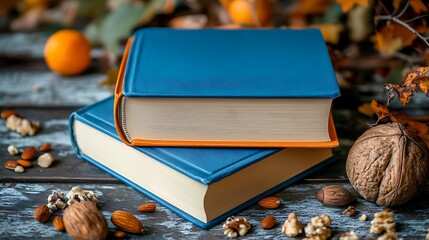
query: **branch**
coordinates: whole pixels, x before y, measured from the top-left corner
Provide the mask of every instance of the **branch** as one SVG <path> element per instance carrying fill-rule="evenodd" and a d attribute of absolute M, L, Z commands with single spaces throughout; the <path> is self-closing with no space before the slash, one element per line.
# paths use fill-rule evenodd
<path fill-rule="evenodd" d="M 417 36 L 419 38 L 429 47 L 429 38 L 422 35 L 409 25 L 405 22 L 397 17 L 401 15 L 401 13 L 396 16 L 383 15 L 381 16 L 376 16 L 375 19 L 376 22 L 381 20 L 392 21 L 401 25 Z"/>
<path fill-rule="evenodd" d="M 394 16 L 399 19 L 406 11 L 408 9 L 409 5 L 409 1 L 407 1 L 406 4 L 400 13 L 398 15 Z"/>

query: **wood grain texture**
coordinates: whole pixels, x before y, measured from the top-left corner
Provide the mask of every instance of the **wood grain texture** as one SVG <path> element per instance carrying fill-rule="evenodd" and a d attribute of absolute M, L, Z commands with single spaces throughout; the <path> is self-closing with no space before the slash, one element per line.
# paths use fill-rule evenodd
<path fill-rule="evenodd" d="M 382 211 L 383 208 L 359 198 L 353 205 L 358 211 L 358 215 L 351 217 L 346 216 L 341 213 L 346 207 L 325 207 L 315 199 L 315 192 L 326 184 L 320 183 L 314 184 L 297 184 L 276 194 L 281 200 L 280 208 L 271 210 L 263 209 L 255 204 L 236 215 L 248 218 L 252 228 L 244 238 L 248 239 L 290 239 L 281 233 L 281 227 L 290 212 L 295 212 L 304 225 L 314 216 L 327 213 L 333 220 L 331 227 L 334 237 L 345 231 L 354 230 L 361 238 L 378 237 L 369 233 L 370 223 L 375 212 Z M 108 221 L 110 230 L 115 228 L 109 220 L 112 212 L 119 209 L 131 212 L 143 223 L 145 230 L 143 236 L 129 234 L 131 239 L 137 239 L 141 237 L 148 239 L 225 239 L 221 223 L 209 230 L 202 230 L 176 215 L 166 208 L 159 204 L 155 213 L 142 213 L 137 211 L 137 207 L 144 202 L 154 202 L 145 196 L 122 184 L 87 184 L 77 185 L 83 189 L 94 190 L 100 197 L 100 209 Z M 17 184 L 8 187 L 4 185 L 0 190 L 0 228 L 1 236 L 6 236 L 10 239 L 31 237 L 39 239 L 43 238 L 70 239 L 67 234 L 57 232 L 52 225 L 53 217 L 45 224 L 38 223 L 33 218 L 33 210 L 41 204 L 46 204 L 48 195 L 54 190 L 59 190 L 67 193 L 76 184 L 50 184 Z M 424 239 L 428 227 L 429 212 L 427 211 L 429 204 L 426 200 L 429 196 L 427 191 L 405 206 L 390 209 L 395 213 L 398 234 L 405 239 Z M 274 215 L 278 222 L 272 230 L 263 230 L 260 226 L 260 221 L 267 215 Z M 368 221 L 358 221 L 359 216 L 364 213 L 368 215 Z M 340 184 L 355 193 L 349 184 Z M 53 216 L 62 215 L 62 211 L 56 211 Z"/>
<path fill-rule="evenodd" d="M 87 74 L 74 77 L 63 77 L 51 72 L 33 72 L 11 71 L 0 71 L 0 106 L 11 107 L 27 106 L 42 107 L 46 107 L 59 106 L 63 107 L 74 106 L 82 106 L 90 104 L 105 98 L 113 94 L 107 88 L 97 85 L 105 76 L 104 74 Z"/>

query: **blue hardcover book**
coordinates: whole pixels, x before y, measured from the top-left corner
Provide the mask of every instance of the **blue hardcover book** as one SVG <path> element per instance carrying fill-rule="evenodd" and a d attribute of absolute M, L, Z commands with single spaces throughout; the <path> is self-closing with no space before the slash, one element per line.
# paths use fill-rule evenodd
<path fill-rule="evenodd" d="M 115 94 L 115 120 L 119 134 L 125 143 L 135 146 L 196 146 L 251 147 L 334 147 L 338 145 L 330 115 L 331 104 L 333 99 L 339 96 L 340 92 L 325 43 L 319 30 L 314 29 L 298 30 L 276 29 L 262 30 L 258 29 L 234 30 L 207 29 L 199 30 L 182 30 L 153 28 L 138 30 L 129 41 L 124 54 Z"/>
<path fill-rule="evenodd" d="M 93 164 L 142 193 L 157 201 L 182 217 L 203 228 L 209 228 L 259 200 L 280 190 L 333 161 L 331 148 L 288 148 L 284 149 L 258 148 L 189 148 L 167 147 L 131 147 L 124 144 L 117 134 L 113 120 L 113 97 L 102 101 L 74 112 L 69 118 L 69 129 L 71 141 L 78 157 Z"/>

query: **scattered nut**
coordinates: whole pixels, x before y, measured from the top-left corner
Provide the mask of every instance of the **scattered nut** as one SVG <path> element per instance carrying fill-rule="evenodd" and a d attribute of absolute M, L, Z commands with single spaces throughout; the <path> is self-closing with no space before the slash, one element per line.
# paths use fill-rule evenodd
<path fill-rule="evenodd" d="M 339 240 L 360 240 L 359 236 L 352 230 L 353 231 L 345 232 L 340 234 Z"/>
<path fill-rule="evenodd" d="M 12 115 L 7 118 L 6 123 L 6 127 L 11 130 L 17 132 L 23 136 L 32 136 L 36 134 L 40 127 L 40 123 L 37 121 L 29 121 L 28 119 L 17 117 L 19 116 Z"/>
<path fill-rule="evenodd" d="M 375 234 L 379 234 L 383 232 L 383 231 L 390 232 L 396 232 L 395 227 L 396 225 L 394 219 L 394 214 L 395 213 L 391 212 L 381 211 L 383 212 L 378 212 L 374 214 L 374 218 L 371 222 L 370 233 Z"/>
<path fill-rule="evenodd" d="M 18 165 L 18 163 L 14 161 L 13 161 L 9 160 L 11 161 L 7 161 L 4 163 L 4 167 L 7 169 L 11 170 L 15 170 L 15 169 Z"/>
<path fill-rule="evenodd" d="M 257 204 L 262 207 L 268 209 L 274 209 L 279 207 L 280 205 L 280 199 L 277 197 L 272 196 L 263 199 L 259 201 L 258 202 Z"/>
<path fill-rule="evenodd" d="M 360 218 L 359 216 L 359 220 L 362 221 L 366 221 L 367 219 L 367 215 L 366 214 L 362 214 Z"/>
<path fill-rule="evenodd" d="M 115 231 L 113 235 L 114 235 L 115 238 L 123 239 L 127 237 L 127 234 L 125 232 L 117 230 L 118 231 Z"/>
<path fill-rule="evenodd" d="M 261 225 L 262 229 L 268 230 L 269 229 L 273 228 L 276 223 L 276 218 L 274 216 L 270 215 L 266 216 L 261 222 Z"/>
<path fill-rule="evenodd" d="M 64 209 L 66 206 L 64 195 L 64 193 L 62 192 L 56 191 L 54 190 L 48 197 L 47 201 L 48 201 L 47 207 L 53 211 L 59 210 L 60 209 Z"/>
<path fill-rule="evenodd" d="M 42 152 L 46 152 L 51 150 L 51 144 L 49 143 L 45 143 L 38 149 Z"/>
<path fill-rule="evenodd" d="M 232 216 L 227 218 L 226 222 L 223 224 L 224 234 L 225 235 L 231 238 L 235 238 L 239 236 L 243 236 L 250 230 L 251 226 L 248 222 L 246 218 L 242 217 L 238 217 Z"/>
<path fill-rule="evenodd" d="M 60 232 L 65 231 L 65 225 L 64 227 L 63 217 L 59 216 L 56 216 L 53 221 L 53 225 L 56 230 Z"/>
<path fill-rule="evenodd" d="M 117 210 L 112 213 L 110 221 L 118 228 L 126 232 L 138 234 L 142 233 L 144 230 L 144 228 L 141 222 L 132 214 L 128 212 L 120 210 Z"/>
<path fill-rule="evenodd" d="M 356 215 L 357 212 L 356 211 L 354 207 L 353 206 L 349 206 L 348 208 L 343 211 L 343 215 L 344 214 L 348 216 L 352 216 Z"/>
<path fill-rule="evenodd" d="M 140 205 L 137 210 L 141 212 L 154 212 L 156 209 L 156 204 L 154 203 L 147 203 Z"/>
<path fill-rule="evenodd" d="M 50 212 L 49 208 L 45 205 L 40 205 L 40 206 L 36 208 L 33 215 L 35 220 L 41 223 L 43 223 L 47 221 L 48 220 L 50 216 Z"/>
<path fill-rule="evenodd" d="M 102 214 L 97 208 L 96 205 L 88 201 L 83 201 L 78 203 L 77 203 L 70 206 L 65 209 L 63 219 L 64 225 L 67 232 L 69 234 L 75 239 L 105 239 L 108 234 L 108 225 L 106 220 Z"/>
<path fill-rule="evenodd" d="M 35 148 L 33 147 L 28 147 L 28 149 L 27 147 L 21 155 L 21 158 L 25 160 L 30 160 L 34 158 L 37 154 L 37 152 Z"/>
<path fill-rule="evenodd" d="M 71 205 L 78 202 L 85 201 L 90 201 L 95 204 L 97 204 L 99 200 L 95 193 L 93 191 L 83 190 L 78 187 L 73 187 L 66 196 L 68 200 L 67 204 L 70 205 Z"/>
<path fill-rule="evenodd" d="M 8 151 L 10 155 L 14 156 L 18 154 L 19 152 L 19 150 L 13 145 L 9 145 L 7 149 L 7 151 Z"/>
<path fill-rule="evenodd" d="M 40 155 L 38 159 L 37 160 L 39 166 L 45 168 L 51 167 L 50 166 L 54 161 L 54 160 L 53 156 L 49 153 L 45 153 L 41 155 Z"/>
<path fill-rule="evenodd" d="M 13 115 L 18 116 L 18 113 L 15 111 L 10 109 L 6 109 L 1 112 L 1 117 L 2 119 L 6 119 Z"/>
<path fill-rule="evenodd" d="M 322 215 L 314 217 L 311 220 L 306 226 L 304 229 L 306 236 L 310 239 L 326 240 L 327 239 L 331 236 L 331 230 L 327 227 L 329 227 L 332 221 L 330 217 L 326 214 L 322 214 Z"/>
<path fill-rule="evenodd" d="M 385 234 L 377 238 L 377 240 L 402 240 L 402 238 L 398 237 L 398 235 L 394 232 L 386 232 Z"/>
<path fill-rule="evenodd" d="M 301 223 L 294 212 L 293 212 L 289 214 L 288 218 L 285 222 L 282 228 L 282 232 L 286 235 L 290 237 L 295 237 L 302 233 L 303 228 Z"/>
<path fill-rule="evenodd" d="M 21 166 L 19 165 L 15 167 L 14 171 L 20 173 L 24 172 L 24 168 Z"/>
<path fill-rule="evenodd" d="M 329 185 L 331 186 L 326 186 L 322 188 L 318 191 L 316 196 L 317 200 L 318 200 L 325 205 L 330 206 L 343 206 L 348 204 L 354 201 L 355 199 L 353 195 L 346 189 L 342 187 L 335 185 Z"/>
<path fill-rule="evenodd" d="M 25 168 L 27 168 L 32 166 L 32 163 L 31 162 L 26 160 L 20 159 L 21 160 L 17 160 L 16 163 L 17 163 L 21 166 Z"/>

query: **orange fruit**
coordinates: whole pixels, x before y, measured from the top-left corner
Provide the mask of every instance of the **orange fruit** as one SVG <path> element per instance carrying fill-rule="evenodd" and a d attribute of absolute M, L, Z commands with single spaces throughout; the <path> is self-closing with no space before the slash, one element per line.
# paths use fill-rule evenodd
<path fill-rule="evenodd" d="M 246 25 L 251 25 L 253 26 L 258 25 L 257 20 L 261 26 L 267 24 L 271 16 L 271 8 L 269 0 L 232 0 L 228 5 L 227 9 L 230 16 L 232 20 L 236 23 Z"/>
<path fill-rule="evenodd" d="M 68 76 L 80 74 L 90 65 L 91 59 L 90 54 L 91 46 L 89 42 L 81 32 L 73 30 L 59 30 L 49 37 L 45 45 L 44 52 L 45 61 L 49 69 L 59 74 Z"/>

